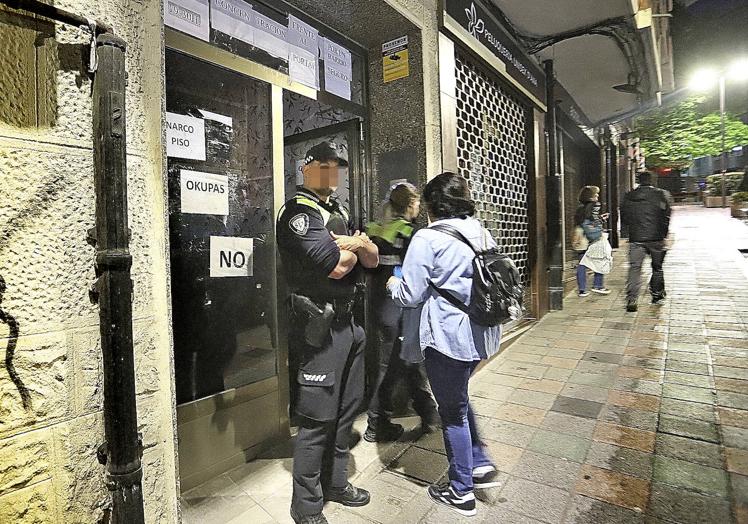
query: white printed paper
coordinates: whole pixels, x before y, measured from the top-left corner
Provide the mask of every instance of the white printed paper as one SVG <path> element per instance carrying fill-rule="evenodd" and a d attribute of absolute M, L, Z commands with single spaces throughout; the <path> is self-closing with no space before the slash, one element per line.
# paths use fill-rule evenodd
<path fill-rule="evenodd" d="M 238 39 L 251 45 L 254 45 L 254 29 L 251 23 L 254 15 L 251 5 L 239 0 L 211 0 L 211 27 L 227 35 Z"/>
<path fill-rule="evenodd" d="M 346 75 L 335 68 L 325 63 L 325 90 L 347 100 L 351 100 L 351 77 Z"/>
<path fill-rule="evenodd" d="M 210 34 L 209 17 L 209 0 L 164 0 L 164 23 L 165 25 L 186 33 L 205 41 L 209 41 Z"/>
<path fill-rule="evenodd" d="M 326 91 L 348 100 L 351 100 L 352 62 L 352 57 L 350 51 L 326 38 L 322 38 L 322 45 L 325 73 L 325 89 Z"/>
<path fill-rule="evenodd" d="M 253 238 L 227 237 L 210 236 L 210 276 L 215 278 L 226 277 L 242 277 L 253 276 Z"/>
<path fill-rule="evenodd" d="M 293 46 L 289 47 L 289 76 L 292 81 L 298 82 L 319 91 L 319 69 L 317 56 L 310 53 L 303 49 Z"/>
<path fill-rule="evenodd" d="M 298 186 L 304 185 L 304 176 L 303 169 L 306 164 L 305 160 L 298 160 L 295 162 L 296 184 Z"/>
<path fill-rule="evenodd" d="M 287 36 L 288 28 L 283 24 L 278 22 L 255 11 L 253 11 L 252 25 L 255 29 L 254 34 L 254 46 L 263 50 L 273 56 L 287 60 L 289 50 L 287 40 Z"/>
<path fill-rule="evenodd" d="M 185 159 L 206 160 L 206 146 L 204 120 L 199 118 L 166 112 L 166 124 L 167 156 Z"/>
<path fill-rule="evenodd" d="M 317 57 L 319 56 L 318 47 L 319 32 L 315 28 L 304 22 L 292 15 L 288 15 L 288 28 L 287 41 L 290 46 L 294 46 L 307 51 Z"/>
<path fill-rule="evenodd" d="M 180 186 L 181 212 L 192 214 L 229 215 L 229 205 L 228 176 L 182 169 L 180 173 Z"/>
<path fill-rule="evenodd" d="M 200 113 L 206 120 L 210 120 L 218 122 L 223 124 L 229 127 L 233 127 L 233 121 L 232 117 L 211 112 L 206 110 L 198 109 Z"/>

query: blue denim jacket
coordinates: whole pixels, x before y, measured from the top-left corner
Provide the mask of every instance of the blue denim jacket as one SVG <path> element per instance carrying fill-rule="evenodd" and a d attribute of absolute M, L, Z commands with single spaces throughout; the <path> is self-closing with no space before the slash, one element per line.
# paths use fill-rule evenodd
<path fill-rule="evenodd" d="M 422 350 L 431 347 L 443 354 L 460 361 L 484 360 L 498 351 L 501 333 L 501 327 L 488 328 L 472 323 L 468 316 L 435 292 L 429 285 L 430 280 L 440 288 L 450 291 L 468 305 L 470 299 L 473 269 L 472 264 L 474 253 L 468 246 L 448 235 L 426 227 L 417 232 L 413 238 L 403 264 L 403 279 L 389 288 L 395 301 L 405 307 L 423 305 L 420 320 L 420 345 Z M 479 249 L 496 247 L 495 241 L 476 219 L 470 218 L 462 219 L 456 218 L 434 222 L 451 225 L 459 230 Z"/>

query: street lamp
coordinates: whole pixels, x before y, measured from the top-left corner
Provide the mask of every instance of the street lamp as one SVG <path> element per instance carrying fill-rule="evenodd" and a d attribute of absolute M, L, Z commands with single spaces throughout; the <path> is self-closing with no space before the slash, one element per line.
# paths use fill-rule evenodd
<path fill-rule="evenodd" d="M 725 87 L 726 79 L 735 80 L 748 80 L 748 57 L 744 57 L 736 60 L 726 69 L 719 71 L 715 69 L 706 69 L 698 70 L 692 77 L 688 87 L 696 91 L 703 92 L 710 91 L 717 82 L 719 85 L 720 107 L 721 137 L 721 152 L 720 156 L 721 178 L 721 185 L 722 207 L 727 207 L 726 185 L 725 181 L 726 177 L 725 126 Z"/>

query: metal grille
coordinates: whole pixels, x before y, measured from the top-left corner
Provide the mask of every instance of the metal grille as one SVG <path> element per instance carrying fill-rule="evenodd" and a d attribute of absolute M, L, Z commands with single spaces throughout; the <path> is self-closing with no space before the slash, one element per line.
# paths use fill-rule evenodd
<path fill-rule="evenodd" d="M 492 233 L 501 247 L 514 261 L 522 276 L 524 284 L 529 283 L 529 246 L 526 108 L 495 81 L 478 69 L 467 58 L 456 53 L 458 148 L 459 173 L 470 182 L 473 198 L 478 206 L 478 216 Z"/>

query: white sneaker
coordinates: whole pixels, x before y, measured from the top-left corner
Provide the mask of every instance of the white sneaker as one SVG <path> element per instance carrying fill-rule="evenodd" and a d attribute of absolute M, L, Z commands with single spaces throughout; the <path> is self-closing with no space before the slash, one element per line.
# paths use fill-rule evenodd
<path fill-rule="evenodd" d="M 606 288 L 592 288 L 591 291 L 595 293 L 603 295 L 607 295 L 611 293 L 611 290 Z"/>

